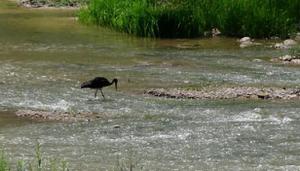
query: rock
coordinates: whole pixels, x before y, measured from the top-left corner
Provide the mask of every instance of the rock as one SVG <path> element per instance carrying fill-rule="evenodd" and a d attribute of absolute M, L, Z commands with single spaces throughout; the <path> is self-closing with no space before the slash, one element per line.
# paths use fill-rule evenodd
<path fill-rule="evenodd" d="M 257 92 L 257 97 L 261 99 L 267 99 L 271 98 L 269 94 L 264 92 L 259 92 L 258 94 Z"/>
<path fill-rule="evenodd" d="M 289 55 L 286 55 L 279 57 L 280 60 L 285 61 L 291 61 L 293 58 L 293 56 Z"/>
<path fill-rule="evenodd" d="M 240 45 L 240 48 L 243 48 L 248 47 L 253 45 L 253 42 L 249 41 L 244 41 L 246 42 L 242 42 Z"/>
<path fill-rule="evenodd" d="M 115 125 L 114 124 L 113 128 L 117 129 L 122 127 L 119 125 Z"/>
<path fill-rule="evenodd" d="M 273 46 L 277 49 L 287 49 L 290 48 L 282 43 L 277 43 Z"/>
<path fill-rule="evenodd" d="M 241 43 L 240 46 L 242 48 L 253 46 L 256 45 L 254 46 L 258 45 L 261 45 L 261 43 L 256 43 L 252 40 L 251 39 L 250 37 L 244 37 L 240 39 L 239 42 Z"/>
<path fill-rule="evenodd" d="M 251 38 L 249 37 L 244 37 L 239 40 L 240 43 L 247 42 L 251 42 Z"/>
<path fill-rule="evenodd" d="M 251 61 L 256 62 L 262 62 L 264 60 L 260 59 L 254 59 Z"/>
<path fill-rule="evenodd" d="M 214 28 L 210 31 L 205 31 L 204 34 L 205 37 L 215 37 L 221 34 L 220 30 L 218 28 Z"/>
<path fill-rule="evenodd" d="M 286 64 L 294 64 L 299 65 L 300 63 L 300 57 L 296 56 L 289 55 L 286 55 L 276 58 L 271 59 L 271 61 L 276 62 L 282 62 Z"/>
<path fill-rule="evenodd" d="M 300 59 L 295 59 L 291 60 L 291 63 L 295 64 L 300 65 Z"/>
<path fill-rule="evenodd" d="M 286 46 L 292 46 L 297 45 L 297 42 L 295 40 L 291 39 L 286 39 L 288 40 L 284 40 L 283 44 Z"/>
<path fill-rule="evenodd" d="M 281 43 L 276 43 L 274 46 L 275 48 L 280 49 L 288 49 L 292 47 L 293 46 L 297 45 L 297 42 L 295 40 L 291 39 L 286 39 L 288 40 L 285 40 Z"/>
<path fill-rule="evenodd" d="M 217 28 L 213 28 L 212 31 L 212 36 L 215 37 L 221 34 L 220 30 Z"/>

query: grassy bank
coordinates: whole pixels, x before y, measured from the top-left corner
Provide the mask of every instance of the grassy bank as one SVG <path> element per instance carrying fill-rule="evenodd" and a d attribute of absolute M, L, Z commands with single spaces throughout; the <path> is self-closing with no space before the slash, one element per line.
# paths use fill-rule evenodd
<path fill-rule="evenodd" d="M 198 37 L 203 36 L 205 32 L 217 27 L 225 36 L 248 36 L 260 38 L 264 37 L 279 36 L 283 38 L 288 37 L 289 33 L 295 32 L 300 22 L 300 0 L 213 0 L 146 0 L 90 0 L 89 5 L 85 8 L 81 9 L 79 13 L 79 18 L 82 23 L 91 23 L 112 28 L 124 32 L 139 36 L 156 37 Z"/>

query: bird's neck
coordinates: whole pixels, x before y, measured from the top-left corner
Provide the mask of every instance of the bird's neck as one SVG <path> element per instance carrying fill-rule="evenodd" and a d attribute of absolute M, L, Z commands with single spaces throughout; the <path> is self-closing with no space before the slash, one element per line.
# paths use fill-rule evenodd
<path fill-rule="evenodd" d="M 109 84 L 112 85 L 115 81 L 116 80 L 111 80 L 113 81 Z"/>

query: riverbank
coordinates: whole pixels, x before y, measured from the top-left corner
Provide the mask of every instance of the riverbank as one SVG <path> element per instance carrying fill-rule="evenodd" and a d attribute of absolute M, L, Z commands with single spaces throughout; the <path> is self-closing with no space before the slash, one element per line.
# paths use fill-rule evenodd
<path fill-rule="evenodd" d="M 214 35 L 215 30 L 225 36 L 238 37 L 250 36 L 256 38 L 269 38 L 273 36 L 278 36 L 284 39 L 296 31 L 299 27 L 300 15 L 298 11 L 300 7 L 300 0 L 292 1 L 271 1 L 249 0 L 232 1 L 230 0 L 220 1 L 222 0 L 214 1 L 207 0 L 197 1 L 185 1 L 169 0 L 165 1 L 157 0 L 144 1 L 140 0 L 136 1 L 124 0 L 126 1 L 110 0 L 91 0 L 86 8 L 81 9 L 79 16 L 80 21 L 84 23 L 89 23 L 112 28 L 119 31 L 144 37 L 180 38 L 185 37 L 185 38 L 200 37 L 208 35 Z"/>
<path fill-rule="evenodd" d="M 249 36 L 255 38 L 268 38 L 276 36 L 282 38 L 286 38 L 300 30 L 300 16 L 297 11 L 300 7 L 300 0 L 295 1 L 277 2 L 274 3 L 256 0 L 254 1 L 243 0 L 238 2 L 224 1 L 188 1 L 182 2 L 174 0 L 160 1 L 161 0 L 141 1 L 135 1 L 97 0 L 18 0 L 20 5 L 31 8 L 78 8 L 83 7 L 78 14 L 79 20 L 83 23 L 93 24 L 112 28 L 118 31 L 145 37 L 179 38 L 207 37 L 221 35 L 232 37 L 240 37 Z"/>

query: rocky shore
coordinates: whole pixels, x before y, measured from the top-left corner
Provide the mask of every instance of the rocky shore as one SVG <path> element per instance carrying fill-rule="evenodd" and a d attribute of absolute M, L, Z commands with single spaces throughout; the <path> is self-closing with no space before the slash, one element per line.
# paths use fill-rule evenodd
<path fill-rule="evenodd" d="M 300 33 L 297 33 L 297 36 L 294 37 L 294 39 L 287 39 L 282 42 L 273 44 L 270 46 L 271 48 L 280 49 L 290 49 L 298 45 L 298 41 L 300 40 Z M 256 42 L 255 41 L 255 40 L 249 37 L 244 37 L 238 40 L 237 40 L 240 44 L 240 48 L 243 48 L 255 46 L 264 45 L 264 44 Z M 280 38 L 272 38 L 269 40 L 280 40 Z"/>
<path fill-rule="evenodd" d="M 83 3 L 88 0 L 69 0 L 61 1 L 41 0 L 17 0 L 20 5 L 29 8 L 64 8 L 79 8 L 82 4 Z"/>
<path fill-rule="evenodd" d="M 98 119 L 103 118 L 106 116 L 104 114 L 100 114 L 87 112 L 70 113 L 70 112 L 47 111 L 31 110 L 18 110 L 17 112 L 16 110 L 16 115 L 19 117 L 27 118 L 32 120 L 41 121 L 54 121 L 69 122 L 88 121 L 92 121 Z"/>
<path fill-rule="evenodd" d="M 285 64 L 289 64 L 300 65 L 300 56 L 286 55 L 283 56 L 271 59 L 271 61 L 276 62 L 281 62 Z"/>
<path fill-rule="evenodd" d="M 224 87 L 220 88 L 204 88 L 200 90 L 196 90 L 176 89 L 177 88 L 171 89 L 165 89 L 163 88 L 146 90 L 144 93 L 150 95 L 160 97 L 173 98 L 182 99 L 180 98 L 195 99 L 233 99 L 237 98 L 248 99 L 283 99 L 287 100 L 292 99 L 300 99 L 300 89 L 294 88 L 266 88 L 246 87 Z"/>

